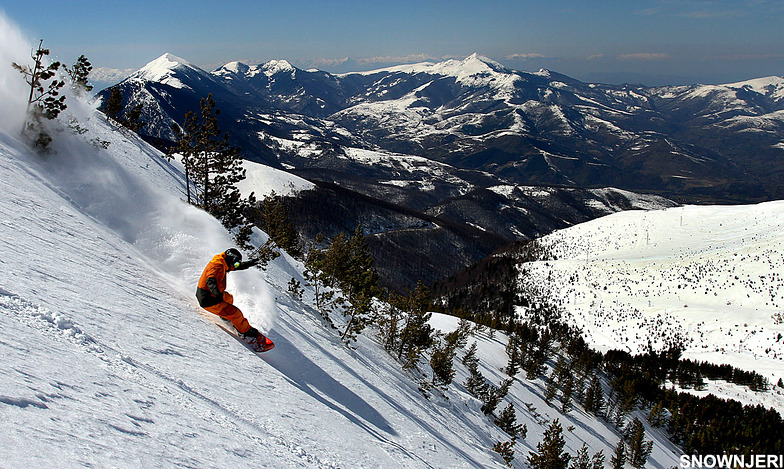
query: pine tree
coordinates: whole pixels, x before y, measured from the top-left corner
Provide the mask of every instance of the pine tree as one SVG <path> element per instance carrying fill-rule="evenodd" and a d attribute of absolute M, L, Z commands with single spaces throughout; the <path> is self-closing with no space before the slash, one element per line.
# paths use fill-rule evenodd
<path fill-rule="evenodd" d="M 537 453 L 530 452 L 528 458 L 528 463 L 532 469 L 567 469 L 570 459 L 570 455 L 564 451 L 565 441 L 562 426 L 556 418 L 545 432 L 542 442 L 537 444 Z"/>
<path fill-rule="evenodd" d="M 527 427 L 524 425 L 517 424 L 516 414 L 513 403 L 510 403 L 499 415 L 493 422 L 508 434 L 514 439 L 525 439 L 527 432 Z"/>
<path fill-rule="evenodd" d="M 316 303 L 324 318 L 329 319 L 325 308 L 334 305 L 346 305 L 342 312 L 349 319 L 340 337 L 347 343 L 355 341 L 358 334 L 362 332 L 372 318 L 372 302 L 374 297 L 378 295 L 378 275 L 373 266 L 374 260 L 367 246 L 359 225 L 351 239 L 342 232 L 334 238 L 326 249 L 318 249 L 313 246 L 309 249 L 305 262 L 307 267 L 306 278 L 316 290 Z M 339 288 L 343 296 L 333 295 L 328 288 Z"/>
<path fill-rule="evenodd" d="M 143 103 L 139 103 L 126 112 L 125 119 L 122 120 L 123 125 L 132 131 L 137 133 L 147 124 L 141 120 L 143 109 Z"/>
<path fill-rule="evenodd" d="M 242 199 L 236 184 L 246 177 L 239 148 L 230 146 L 228 142 L 229 136 L 220 131 L 217 117 L 220 112 L 210 94 L 200 102 L 200 113 L 187 112 L 183 129 L 174 128 L 178 141 L 175 151 L 181 154 L 186 173 L 187 198 L 188 202 L 203 209 L 217 218 L 229 230 L 236 230 L 235 239 L 242 247 L 249 247 L 250 224 L 244 216 L 253 200 Z"/>
<path fill-rule="evenodd" d="M 510 387 L 513 382 L 512 378 L 502 381 L 498 387 L 492 384 L 488 384 L 486 393 L 484 399 L 484 403 L 481 409 L 486 415 L 490 415 L 493 413 L 500 402 L 508 393 Z"/>
<path fill-rule="evenodd" d="M 301 282 L 292 277 L 288 283 L 288 291 L 292 297 L 298 300 L 298 301 L 302 301 L 304 292 L 304 288 L 302 287 Z"/>
<path fill-rule="evenodd" d="M 392 297 L 396 293 L 389 293 L 384 308 L 382 308 L 378 319 L 379 337 L 385 349 L 390 353 L 396 349 L 399 337 L 400 329 L 400 324 L 402 313 L 399 308 L 393 305 Z"/>
<path fill-rule="evenodd" d="M 67 106 L 65 102 L 66 96 L 59 96 L 60 89 L 66 84 L 63 80 L 57 80 L 56 75 L 61 65 L 59 61 L 52 62 L 48 66 L 44 65 L 44 59 L 51 52 L 42 46 L 44 40 L 41 40 L 37 50 L 32 52 L 33 66 L 21 65 L 13 62 L 12 66 L 22 74 L 30 88 L 27 109 L 27 119 L 24 126 L 23 133 L 33 142 L 36 147 L 46 150 L 53 139 L 43 127 L 43 119 L 55 119 Z"/>
<path fill-rule="evenodd" d="M 546 360 L 548 359 L 551 351 L 552 342 L 552 338 L 549 332 L 546 329 L 538 338 L 536 345 L 525 357 L 524 368 L 526 372 L 526 378 L 530 380 L 536 379 L 544 373 Z"/>
<path fill-rule="evenodd" d="M 282 197 L 273 192 L 267 194 L 254 211 L 254 217 L 257 221 L 257 226 L 269 235 L 272 240 L 280 247 L 293 256 L 297 256 L 301 254 L 301 249 L 298 234 L 288 214 Z"/>
<path fill-rule="evenodd" d="M 447 385 L 451 384 L 455 374 L 453 363 L 458 348 L 465 346 L 470 329 L 469 323 L 465 320 L 461 320 L 457 329 L 445 335 L 443 340 L 439 340 L 437 345 L 433 350 L 430 362 L 433 373 L 433 379 L 432 383 L 434 386 Z"/>
<path fill-rule="evenodd" d="M 417 286 L 405 300 L 401 309 L 408 314 L 400 335 L 400 345 L 398 351 L 398 359 L 402 359 L 406 369 L 414 368 L 425 350 L 429 348 L 433 341 L 433 330 L 428 322 L 433 313 L 429 312 L 431 308 L 430 295 L 428 289 L 419 281 Z"/>
<path fill-rule="evenodd" d="M 572 408 L 572 397 L 574 393 L 575 383 L 573 376 L 571 374 L 567 374 L 563 379 L 563 385 L 561 397 L 562 411 L 568 413 Z"/>
<path fill-rule="evenodd" d="M 544 400 L 549 404 L 555 396 L 557 392 L 557 374 L 554 370 L 548 378 L 546 382 L 545 389 Z"/>
<path fill-rule="evenodd" d="M 591 459 L 588 453 L 588 447 L 586 443 L 583 443 L 582 447 L 578 450 L 577 454 L 573 457 L 570 464 L 569 469 L 592 469 Z"/>
<path fill-rule="evenodd" d="M 638 418 L 634 418 L 632 425 L 629 432 L 628 459 L 631 465 L 637 469 L 644 467 L 648 457 L 652 451 L 653 443 L 652 441 L 644 441 L 645 431 L 642 423 Z"/>
<path fill-rule="evenodd" d="M 119 113 L 122 111 L 123 107 L 122 103 L 123 99 L 122 93 L 118 85 L 110 88 L 110 94 L 105 103 L 103 104 L 102 109 L 107 116 L 119 122 Z M 178 125 L 175 129 L 179 130 Z"/>
<path fill-rule="evenodd" d="M 589 385 L 585 393 L 583 404 L 585 410 L 595 415 L 598 415 L 604 405 L 604 400 L 602 387 L 598 376 L 594 375 L 591 380 Z"/>
<path fill-rule="evenodd" d="M 519 345 L 520 339 L 518 335 L 514 333 L 510 334 L 506 348 L 506 352 L 509 358 L 508 364 L 503 370 L 508 376 L 513 377 L 518 373 L 520 360 L 520 347 Z"/>
<path fill-rule="evenodd" d="M 649 413 L 648 420 L 651 425 L 655 427 L 663 427 L 666 423 L 666 414 L 663 401 L 660 401 L 653 407 Z"/>
<path fill-rule="evenodd" d="M 92 69 L 92 65 L 84 55 L 80 55 L 72 67 L 73 68 L 64 67 L 71 79 L 72 87 L 76 93 L 82 95 L 92 90 L 93 86 L 88 83 L 88 76 Z"/>
<path fill-rule="evenodd" d="M 326 255 L 326 251 L 316 247 L 323 242 L 323 235 L 319 232 L 313 241 L 308 247 L 305 259 L 305 268 L 304 275 L 305 279 L 314 289 L 314 298 L 317 309 L 325 321 L 333 328 L 335 327 L 329 315 L 335 306 L 335 292 L 327 287 L 329 281 L 325 271 Z"/>
<path fill-rule="evenodd" d="M 465 388 L 470 394 L 478 399 L 483 400 L 487 394 L 489 384 L 476 365 L 472 367 L 469 367 L 469 376 L 464 384 Z"/>
<path fill-rule="evenodd" d="M 349 307 L 347 313 L 349 320 L 342 336 L 345 341 L 356 340 L 356 336 L 364 330 L 370 319 L 372 300 L 377 293 L 378 283 L 378 275 L 373 266 L 374 260 L 366 243 L 360 227 L 358 226 L 349 242 L 349 255 L 347 268 L 341 272 L 341 288 L 347 292 Z"/>
<path fill-rule="evenodd" d="M 604 463 L 605 459 L 604 453 L 601 449 L 600 451 L 594 454 L 591 459 L 591 469 L 604 469 L 605 467 Z"/>
<path fill-rule="evenodd" d="M 461 361 L 462 364 L 469 368 L 469 370 L 473 368 L 477 368 L 479 361 L 476 355 L 477 349 L 477 343 L 473 342 L 469 348 Z"/>
<path fill-rule="evenodd" d="M 455 348 L 449 345 L 446 340 L 436 336 L 430 361 L 430 365 L 433 373 L 431 384 L 434 386 L 445 386 L 450 385 L 454 377 L 455 373 L 453 365 L 453 360 L 455 353 Z"/>
<path fill-rule="evenodd" d="M 505 442 L 498 442 L 493 446 L 493 450 L 500 455 L 509 468 L 513 466 L 511 464 L 514 459 L 514 446 L 516 442 L 514 438 L 512 440 Z"/>
<path fill-rule="evenodd" d="M 623 439 L 620 439 L 615 449 L 610 461 L 612 469 L 624 469 L 626 460 L 626 451 Z"/>
<path fill-rule="evenodd" d="M 589 456 L 587 443 L 583 443 L 582 447 L 571 461 L 569 469 L 604 469 L 605 456 L 601 450 L 590 457 Z"/>
<path fill-rule="evenodd" d="M 20 65 L 14 62 L 12 66 L 22 74 L 30 87 L 28 102 L 28 112 L 32 108 L 41 115 L 49 119 L 55 119 L 65 107 L 65 96 L 57 97 L 61 88 L 65 85 L 65 81 L 54 79 L 45 86 L 45 82 L 55 77 L 61 65 L 59 61 L 52 62 L 46 67 L 43 62 L 45 57 L 51 52 L 42 46 L 44 40 L 40 40 L 38 49 L 32 52 L 31 57 L 34 62 L 33 68 L 28 65 Z"/>
<path fill-rule="evenodd" d="M 251 251 L 248 257 L 249 259 L 258 261 L 257 268 L 264 270 L 265 266 L 270 262 L 280 256 L 279 252 L 274 249 L 272 245 L 268 240 L 266 243 L 256 248 Z"/>

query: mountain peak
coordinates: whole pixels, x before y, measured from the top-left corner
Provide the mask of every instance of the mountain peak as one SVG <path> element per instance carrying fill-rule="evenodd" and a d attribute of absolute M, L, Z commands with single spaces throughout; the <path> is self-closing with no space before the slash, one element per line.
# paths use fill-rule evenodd
<path fill-rule="evenodd" d="M 382 72 L 425 73 L 435 74 L 460 78 L 474 75 L 482 73 L 496 73 L 509 74 L 514 72 L 493 59 L 474 53 L 463 59 L 449 59 L 439 62 L 431 62 L 429 61 L 411 64 L 400 65 L 374 70 L 356 73 L 367 75 Z"/>
<path fill-rule="evenodd" d="M 504 72 L 509 72 L 509 69 L 498 62 L 485 56 L 483 56 L 477 53 L 473 53 L 461 62 L 466 65 L 475 64 L 482 64 L 487 67 L 489 67 L 495 71 Z"/>
<path fill-rule="evenodd" d="M 154 73 L 165 70 L 170 70 L 180 65 L 192 67 L 192 65 L 187 61 L 170 53 L 164 53 L 164 54 L 146 64 L 140 71 L 144 71 Z"/>
<path fill-rule="evenodd" d="M 268 76 L 274 75 L 278 73 L 294 73 L 296 69 L 286 60 L 270 60 L 261 66 L 262 71 Z"/>
<path fill-rule="evenodd" d="M 148 63 L 131 76 L 131 78 L 157 82 L 178 88 L 186 87 L 182 82 L 173 76 L 176 69 L 186 68 L 197 69 L 194 65 L 183 59 L 170 53 L 164 53 L 163 55 Z"/>
<path fill-rule="evenodd" d="M 240 75 L 245 74 L 250 70 L 250 67 L 244 63 L 239 61 L 232 61 L 222 66 L 215 70 L 214 74 L 225 76 L 240 74 Z"/>

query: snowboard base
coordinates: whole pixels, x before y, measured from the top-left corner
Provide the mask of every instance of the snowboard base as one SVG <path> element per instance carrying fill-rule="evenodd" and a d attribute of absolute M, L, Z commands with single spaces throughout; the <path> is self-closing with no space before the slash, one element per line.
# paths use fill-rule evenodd
<path fill-rule="evenodd" d="M 241 343 L 247 348 L 257 354 L 260 354 L 268 351 L 274 348 L 275 344 L 267 337 L 260 333 L 257 337 L 251 338 L 243 338 L 230 322 L 216 315 L 203 310 L 199 312 L 209 320 Z"/>

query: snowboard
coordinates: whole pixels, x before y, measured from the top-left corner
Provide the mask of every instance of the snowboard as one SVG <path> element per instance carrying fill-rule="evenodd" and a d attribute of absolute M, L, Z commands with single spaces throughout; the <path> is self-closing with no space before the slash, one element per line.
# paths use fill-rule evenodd
<path fill-rule="evenodd" d="M 274 348 L 275 344 L 267 337 L 260 333 L 256 338 L 243 338 L 233 326 L 230 322 L 214 314 L 204 311 L 200 311 L 201 314 L 224 331 L 241 343 L 247 348 L 257 354 L 260 354 L 268 351 Z"/>

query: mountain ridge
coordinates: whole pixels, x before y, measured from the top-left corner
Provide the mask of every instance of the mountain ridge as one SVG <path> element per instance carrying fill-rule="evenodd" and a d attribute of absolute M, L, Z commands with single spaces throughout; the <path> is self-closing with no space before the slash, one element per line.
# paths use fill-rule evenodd
<path fill-rule="evenodd" d="M 784 189 L 778 183 L 784 172 L 784 99 L 779 99 L 775 78 L 739 82 L 737 88 L 726 86 L 646 87 L 629 85 L 619 86 L 584 83 L 553 71 L 525 72 L 511 70 L 476 54 L 464 59 L 387 68 L 369 72 L 334 75 L 321 71 L 301 70 L 280 59 L 253 66 L 233 62 L 212 72 L 171 73 L 189 88 L 175 88 L 159 81 L 129 80 L 118 85 L 125 95 L 125 107 L 143 103 L 148 126 L 141 131 L 157 141 L 173 139 L 172 126 L 210 92 L 221 110 L 220 125 L 244 151 L 244 157 L 317 181 L 335 183 L 359 194 L 396 203 L 413 210 L 438 213 L 454 222 L 487 227 L 511 241 L 535 237 L 616 209 L 608 205 L 599 213 L 586 205 L 596 203 L 589 190 L 610 188 L 683 202 L 756 202 L 784 196 Z M 540 203 L 508 199 L 506 193 L 490 197 L 481 190 L 497 186 L 570 188 L 574 193 L 568 208 L 560 203 L 544 204 L 555 210 L 550 217 L 564 224 L 527 217 Z M 450 274 L 431 266 L 423 280 L 431 282 Z M 521 207 L 515 212 L 493 213 L 488 204 L 495 197 L 499 207 Z M 306 212 L 301 219 L 316 218 L 324 214 Z M 496 249 L 496 245 L 478 250 L 485 256 Z"/>
<path fill-rule="evenodd" d="M 232 134 L 247 134 L 248 158 L 260 158 L 271 164 L 285 162 L 285 157 L 257 156 L 258 132 L 292 141 L 333 142 L 419 155 L 465 168 L 488 171 L 520 183 L 569 184 L 584 186 L 611 185 L 631 191 L 664 191 L 685 197 L 746 202 L 776 198 L 780 191 L 767 169 L 781 170 L 771 159 L 784 139 L 784 78 L 768 77 L 729 84 L 660 87 L 616 86 L 583 83 L 552 71 L 532 73 L 515 71 L 475 54 L 461 61 L 429 62 L 358 73 L 334 75 L 324 72 L 299 70 L 283 59 L 249 67 L 236 61 L 213 72 L 200 71 L 204 81 L 226 81 L 244 103 L 233 112 Z M 174 138 L 169 128 L 156 124 L 146 130 L 153 138 Z M 291 128 L 292 119 L 276 114 L 282 112 L 318 120 Z M 732 144 L 722 148 L 712 144 L 718 139 L 738 139 L 738 145 L 750 146 L 742 153 Z M 531 164 L 545 165 L 550 169 L 529 173 Z M 591 171 L 590 165 L 604 166 L 604 171 Z M 182 118 L 176 115 L 166 115 L 172 122 Z M 344 141 L 347 133 L 355 138 L 351 143 Z M 486 161 L 488 151 L 495 161 Z M 753 132 L 758 139 L 745 138 Z"/>

